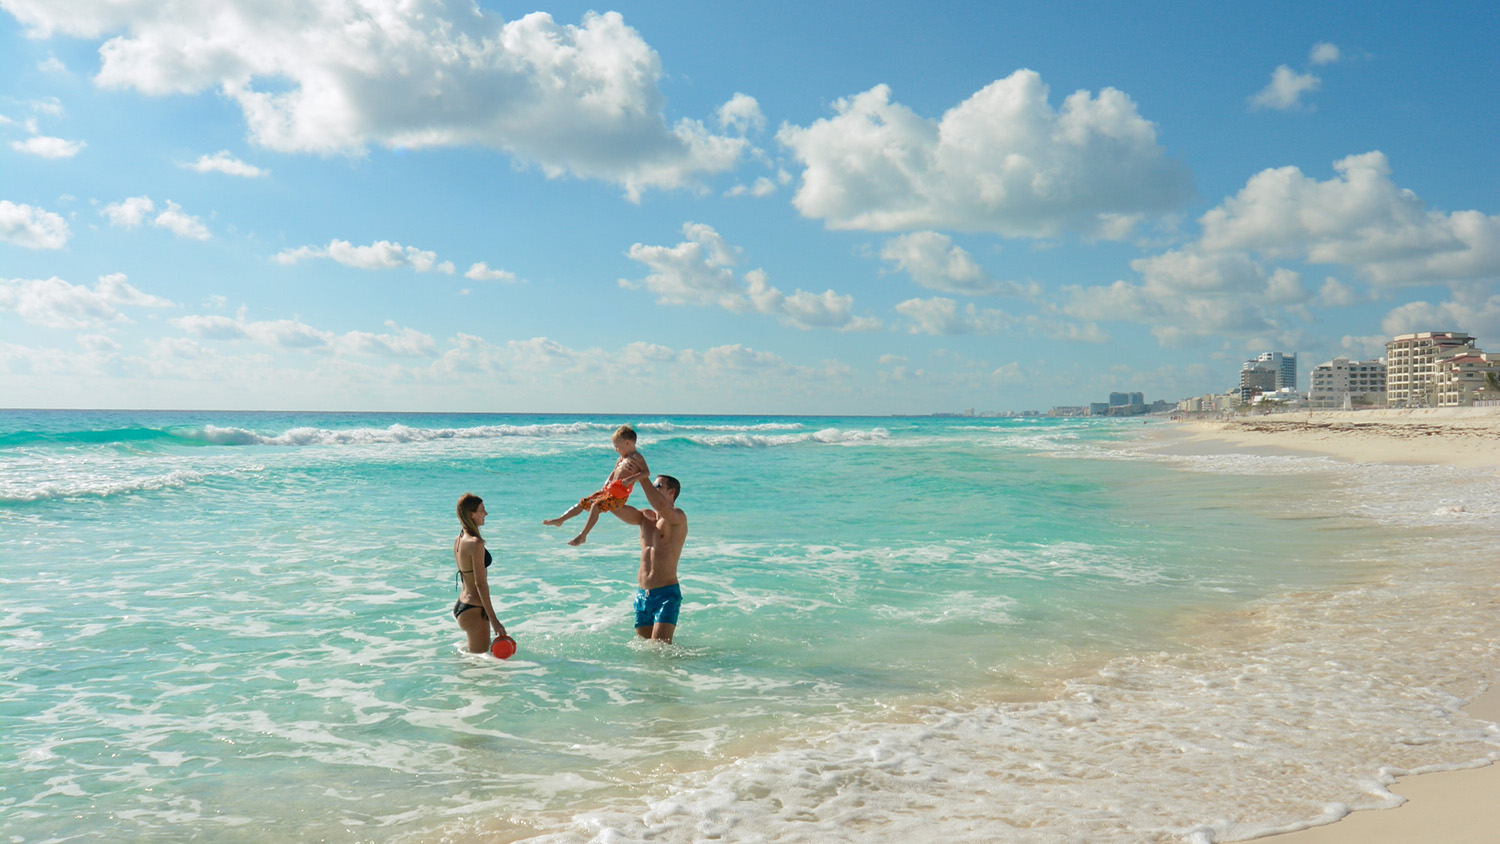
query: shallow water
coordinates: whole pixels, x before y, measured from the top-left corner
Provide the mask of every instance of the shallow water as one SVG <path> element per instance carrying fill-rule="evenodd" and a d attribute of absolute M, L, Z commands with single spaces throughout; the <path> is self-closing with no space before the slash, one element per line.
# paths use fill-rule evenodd
<path fill-rule="evenodd" d="M 1456 711 L 1498 663 L 1500 603 L 1488 550 L 1500 529 L 1500 496 L 1489 473 L 1266 456 L 1166 457 L 1139 448 L 1140 423 L 1046 420 L 18 412 L 0 410 L 0 714 L 7 769 L 0 791 L 5 836 L 16 842 L 104 840 L 555 841 L 1231 841 L 1389 801 L 1382 785 L 1396 772 L 1468 764 L 1498 755 L 1495 728 Z M 679 476 L 692 531 L 682 565 L 684 607 L 676 645 L 661 649 L 633 641 L 629 618 L 638 543 L 632 530 L 607 516 L 580 550 L 540 522 L 596 488 L 613 463 L 609 431 L 631 421 L 653 470 Z M 454 501 L 467 490 L 486 498 L 494 596 L 521 652 L 506 662 L 464 653 L 452 616 Z"/>

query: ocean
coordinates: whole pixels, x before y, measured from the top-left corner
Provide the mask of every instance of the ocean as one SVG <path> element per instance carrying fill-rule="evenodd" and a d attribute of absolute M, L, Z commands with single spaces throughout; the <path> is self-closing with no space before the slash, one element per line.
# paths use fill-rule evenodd
<path fill-rule="evenodd" d="M 0 833 L 7 842 L 823 842 L 1217 842 L 1243 840 L 1398 802 L 1384 787 L 1404 773 L 1475 766 L 1500 758 L 1500 731 L 1460 711 L 1500 663 L 1500 491 L 1491 472 L 1260 453 L 1175 455 L 1158 447 L 1168 423 L 1135 420 L 37 411 L 1 410 L 0 422 Z M 632 423 L 652 471 L 677 476 L 691 530 L 681 564 L 684 605 L 673 645 L 636 641 L 631 612 L 639 545 L 635 530 L 606 514 L 582 548 L 565 545 L 581 523 L 540 525 L 601 484 L 614 462 L 609 432 Z M 493 598 L 520 651 L 507 661 L 467 653 L 453 617 L 455 500 L 466 491 L 485 498 Z"/>

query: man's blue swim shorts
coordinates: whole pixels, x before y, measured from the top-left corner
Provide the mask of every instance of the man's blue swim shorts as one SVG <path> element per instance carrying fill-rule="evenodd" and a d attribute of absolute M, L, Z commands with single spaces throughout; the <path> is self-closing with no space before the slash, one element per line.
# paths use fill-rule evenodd
<path fill-rule="evenodd" d="M 679 584 L 673 584 L 648 590 L 638 589 L 634 605 L 636 618 L 635 627 L 648 627 L 658 623 L 676 625 L 682 598 Z"/>

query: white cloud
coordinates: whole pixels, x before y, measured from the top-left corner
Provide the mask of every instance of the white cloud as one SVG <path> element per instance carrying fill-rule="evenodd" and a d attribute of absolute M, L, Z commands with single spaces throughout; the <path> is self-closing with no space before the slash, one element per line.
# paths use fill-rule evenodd
<path fill-rule="evenodd" d="M 45 73 L 58 74 L 65 74 L 67 71 L 66 65 L 53 54 L 49 52 L 48 55 L 37 63 L 37 69 Z"/>
<path fill-rule="evenodd" d="M 211 234 L 198 217 L 184 213 L 179 205 L 172 201 L 168 200 L 167 207 L 154 219 L 153 224 L 157 227 L 168 229 L 179 236 L 201 240 L 211 239 Z"/>
<path fill-rule="evenodd" d="M 1392 183 L 1385 155 L 1373 152 L 1336 161 L 1337 178 L 1319 182 L 1290 167 L 1266 170 L 1251 177 L 1242 190 L 1199 218 L 1202 237 L 1179 248 L 1131 262 L 1141 281 L 1064 289 L 1064 313 L 1083 320 L 1121 320 L 1147 325 L 1162 344 L 1177 344 L 1194 337 L 1227 337 L 1245 341 L 1294 336 L 1294 323 L 1312 321 L 1312 306 L 1343 308 L 1371 301 L 1377 297 L 1329 275 L 1310 293 L 1297 266 L 1340 265 L 1374 288 L 1442 283 L 1454 290 L 1452 302 L 1436 305 L 1418 302 L 1392 311 L 1386 322 L 1406 330 L 1437 330 L 1457 321 L 1500 329 L 1500 320 L 1490 323 L 1494 305 L 1486 294 L 1500 275 L 1500 218 L 1473 211 L 1446 213 L 1428 210 L 1417 195 Z"/>
<path fill-rule="evenodd" d="M 13 311 L 25 321 L 42 327 L 95 329 L 109 323 L 130 321 L 119 311 L 119 307 L 174 308 L 170 301 L 143 293 L 129 284 L 124 274 L 102 275 L 92 289 L 82 285 L 75 285 L 56 277 L 44 280 L 0 279 L 0 311 Z"/>
<path fill-rule="evenodd" d="M 1285 65 L 1280 65 L 1273 71 L 1271 81 L 1266 87 L 1250 98 L 1251 107 L 1286 110 L 1302 105 L 1301 98 L 1304 93 L 1318 90 L 1321 85 L 1321 79 L 1315 75 L 1298 73 Z"/>
<path fill-rule="evenodd" d="M 436 343 L 430 335 L 388 321 L 386 325 L 393 333 L 383 334 L 355 331 L 338 334 L 311 326 L 298 320 L 247 320 L 242 316 L 236 319 L 215 315 L 191 315 L 170 320 L 173 325 L 199 340 L 218 341 L 246 341 L 274 350 L 325 353 L 348 357 L 387 357 L 430 358 L 438 356 Z"/>
<path fill-rule="evenodd" d="M 1310 49 L 1309 62 L 1314 65 L 1324 65 L 1338 62 L 1342 57 L 1342 52 L 1337 45 L 1327 42 L 1319 42 Z"/>
<path fill-rule="evenodd" d="M 751 185 L 737 184 L 725 192 L 725 197 L 735 197 L 749 195 L 758 198 L 763 198 L 774 194 L 778 189 L 778 184 L 768 177 L 760 177 Z"/>
<path fill-rule="evenodd" d="M 1415 194 L 1394 184 L 1386 156 L 1378 151 L 1346 157 L 1333 165 L 1339 177 L 1318 183 L 1294 167 L 1265 170 L 1249 179 L 1244 189 L 1201 217 L 1203 249 L 1212 251 L 1255 250 L 1269 258 L 1294 259 L 1314 264 L 1344 264 L 1371 282 L 1382 286 L 1489 278 L 1500 275 L 1500 217 L 1470 210 L 1446 214 L 1428 210 Z"/>
<path fill-rule="evenodd" d="M 638 283 L 620 279 L 620 285 L 628 289 L 647 289 L 656 295 L 659 304 L 713 306 L 739 313 L 753 312 L 774 316 L 786 324 L 805 329 L 832 328 L 845 331 L 872 330 L 881 326 L 878 319 L 852 315 L 853 298 L 830 290 L 818 295 L 800 290 L 788 295 L 770 285 L 764 272 L 758 269 L 747 272 L 742 281 L 735 276 L 736 251 L 710 226 L 689 222 L 682 227 L 687 240 L 672 247 L 634 244 L 627 253 L 630 258 L 643 264 L 652 272 Z"/>
<path fill-rule="evenodd" d="M 887 241 L 881 249 L 880 257 L 905 272 L 919 285 L 938 291 L 969 295 L 995 294 L 1031 298 L 1040 295 L 1040 287 L 1034 282 L 1023 284 L 992 279 L 963 248 L 953 244 L 951 238 L 936 232 L 924 231 L 900 236 Z"/>
<path fill-rule="evenodd" d="M 737 131 L 742 134 L 752 131 L 758 131 L 764 128 L 766 121 L 756 99 L 743 93 L 736 93 L 729 101 L 722 105 L 718 111 L 718 121 L 721 128 Z"/>
<path fill-rule="evenodd" d="M 0 240 L 31 249 L 62 249 L 72 235 L 64 218 L 57 214 L 31 205 L 14 203 L 7 200 L 0 200 Z"/>
<path fill-rule="evenodd" d="M 1229 336 L 1236 337 L 1258 336 L 1280 331 L 1281 319 L 1275 308 L 1300 305 L 1308 298 L 1297 273 L 1281 268 L 1268 269 L 1242 253 L 1205 253 L 1191 246 L 1131 262 L 1144 281 L 1138 286 L 1121 280 L 1105 287 L 1073 287 L 1063 290 L 1068 299 L 1063 312 L 1081 320 L 1120 320 L 1147 324 L 1159 341 L 1173 346 L 1191 337 Z"/>
<path fill-rule="evenodd" d="M 155 203 L 147 196 L 141 195 L 103 206 L 100 213 L 107 218 L 112 225 L 124 228 L 136 228 L 149 220 L 153 226 L 166 229 L 182 237 L 200 240 L 206 240 L 213 237 L 199 217 L 187 214 L 177 203 L 167 199 L 166 208 L 157 213 Z"/>
<path fill-rule="evenodd" d="M 961 309 L 954 300 L 942 297 L 935 297 L 930 299 L 910 299 L 896 305 L 895 310 L 910 320 L 909 333 L 937 335 L 996 334 L 1014 325 L 1015 320 L 1004 312 L 996 309 L 979 309 L 972 303 Z"/>
<path fill-rule="evenodd" d="M 51 159 L 71 158 L 77 155 L 87 144 L 82 141 L 73 141 L 55 137 L 35 135 L 24 140 L 11 142 L 12 148 L 23 153 Z"/>
<path fill-rule="evenodd" d="M 794 203 L 804 216 L 824 220 L 830 228 L 893 231 L 935 228 L 992 232 L 1011 237 L 1051 237 L 1072 231 L 1092 237 L 1122 237 L 1142 219 L 1171 211 L 1191 196 L 1191 181 L 1184 167 L 1166 157 L 1152 124 L 1138 115 L 1135 103 L 1124 93 L 1108 87 L 1095 96 L 1083 90 L 1068 96 L 1058 112 L 1048 102 L 1049 91 L 1036 72 L 1022 69 L 989 85 L 933 122 L 892 101 L 884 84 L 835 104 L 836 115 L 805 127 L 783 126 L 777 137 L 805 166 Z"/>
<path fill-rule="evenodd" d="M 394 321 L 387 321 L 385 325 L 395 333 L 388 334 L 376 334 L 365 332 L 351 331 L 335 339 L 333 346 L 337 352 L 348 355 L 423 358 L 435 357 L 437 353 L 436 343 L 431 336 L 413 329 L 399 326 Z"/>
<path fill-rule="evenodd" d="M 465 272 L 464 277 L 472 280 L 485 281 L 513 282 L 518 280 L 515 273 L 505 270 L 489 268 L 486 262 L 476 262 Z"/>
<path fill-rule="evenodd" d="M 1319 290 L 1318 299 L 1321 304 L 1336 307 L 1344 307 L 1360 303 L 1366 299 L 1354 288 L 1332 277 L 1327 277 Z"/>
<path fill-rule="evenodd" d="M 289 265 L 311 258 L 327 258 L 343 265 L 361 269 L 388 269 L 409 267 L 419 272 L 435 271 L 450 275 L 456 272 L 456 266 L 450 261 L 438 261 L 435 253 L 389 241 L 377 241 L 367 246 L 356 246 L 347 241 L 334 239 L 325 247 L 307 246 L 283 250 L 272 259 L 279 263 Z M 468 277 L 476 278 L 472 266 Z"/>
<path fill-rule="evenodd" d="M 542 11 L 509 22 L 467 0 L 365 0 L 359 3 L 266 4 L 253 0 L 59 4 L 14 0 L 6 8 L 37 37 L 60 33 L 103 41 L 96 83 L 105 88 L 131 88 L 155 96 L 216 90 L 241 108 L 253 142 L 275 151 L 361 154 L 370 144 L 390 147 L 481 146 L 503 151 L 541 168 L 550 177 L 570 174 L 618 183 L 633 200 L 645 189 L 693 186 L 699 176 L 731 169 L 749 145 L 743 138 L 712 134 L 695 119 L 667 123 L 660 57 L 618 13 L 586 14 L 579 25 L 562 25 Z M 754 116 L 738 97 L 727 112 L 737 122 Z"/>
<path fill-rule="evenodd" d="M 257 178 L 269 175 L 269 171 L 241 161 L 226 150 L 222 150 L 212 155 L 202 155 L 196 162 L 180 164 L 182 167 L 202 173 L 214 172 L 249 178 Z"/>
<path fill-rule="evenodd" d="M 1382 319 L 1381 326 L 1386 338 L 1401 333 L 1454 330 L 1465 332 L 1477 337 L 1500 337 L 1500 295 L 1493 294 L 1489 285 L 1454 285 L 1449 301 L 1434 304 L 1424 301 L 1409 302 L 1393 309 Z"/>
<path fill-rule="evenodd" d="M 109 221 L 113 225 L 125 228 L 132 228 L 140 226 L 155 209 L 153 201 L 147 196 L 129 197 L 119 202 L 106 205 L 101 212 Z"/>

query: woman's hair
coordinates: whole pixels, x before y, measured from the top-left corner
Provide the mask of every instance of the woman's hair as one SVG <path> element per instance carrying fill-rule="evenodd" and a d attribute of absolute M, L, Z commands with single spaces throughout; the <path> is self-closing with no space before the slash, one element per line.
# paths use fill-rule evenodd
<path fill-rule="evenodd" d="M 457 502 L 457 514 L 464 532 L 476 538 L 482 539 L 474 517 L 476 512 L 483 503 L 480 497 L 471 493 L 464 493 Z"/>

